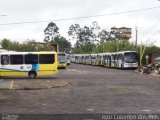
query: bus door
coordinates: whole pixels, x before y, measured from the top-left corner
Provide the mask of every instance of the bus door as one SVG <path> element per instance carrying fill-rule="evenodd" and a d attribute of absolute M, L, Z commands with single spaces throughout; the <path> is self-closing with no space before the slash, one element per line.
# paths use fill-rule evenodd
<path fill-rule="evenodd" d="M 111 55 L 111 67 L 115 67 L 115 55 Z"/>
<path fill-rule="evenodd" d="M 111 60 L 112 62 L 111 57 L 109 54 L 108 59 L 108 67 L 111 67 Z"/>

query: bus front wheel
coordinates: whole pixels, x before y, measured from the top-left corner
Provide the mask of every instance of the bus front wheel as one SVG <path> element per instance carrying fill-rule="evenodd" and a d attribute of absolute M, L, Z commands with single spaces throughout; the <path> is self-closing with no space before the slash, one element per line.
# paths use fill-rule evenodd
<path fill-rule="evenodd" d="M 34 77 L 35 79 L 37 75 L 36 72 L 33 71 L 28 73 L 29 78 L 33 79 Z"/>

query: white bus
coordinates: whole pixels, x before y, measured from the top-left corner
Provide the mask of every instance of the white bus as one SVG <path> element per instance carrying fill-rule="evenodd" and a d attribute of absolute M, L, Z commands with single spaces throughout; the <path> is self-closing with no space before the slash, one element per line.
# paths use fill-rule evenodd
<path fill-rule="evenodd" d="M 91 54 L 91 65 L 97 65 L 98 61 L 97 63 L 97 54 Z"/>
<path fill-rule="evenodd" d="M 77 54 L 75 55 L 75 59 L 76 63 L 81 63 L 85 64 L 98 65 L 109 67 L 115 68 L 119 68 L 123 69 L 128 68 L 137 68 L 139 65 L 139 57 L 137 52 L 135 51 L 123 51 L 119 52 L 105 53 L 89 54 Z"/>
<path fill-rule="evenodd" d="M 86 54 L 85 57 L 85 63 L 84 64 L 92 65 L 91 64 L 91 54 Z"/>
<path fill-rule="evenodd" d="M 66 61 L 67 65 L 70 65 L 71 61 L 71 58 L 70 54 L 67 54 L 66 57 Z"/>
<path fill-rule="evenodd" d="M 139 65 L 139 57 L 137 52 L 135 51 L 123 51 L 121 52 L 117 52 L 115 55 L 115 67 L 124 69 L 125 68 L 137 68 Z"/>

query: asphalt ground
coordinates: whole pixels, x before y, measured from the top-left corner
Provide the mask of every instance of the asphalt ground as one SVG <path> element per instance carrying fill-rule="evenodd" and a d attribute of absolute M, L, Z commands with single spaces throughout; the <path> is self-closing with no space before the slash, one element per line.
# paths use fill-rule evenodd
<path fill-rule="evenodd" d="M 35 80 L 31 79 L 33 80 L 26 79 L 20 80 L 9 80 L 4 79 L 0 80 L 0 90 L 31 90 L 44 89 L 55 88 L 59 87 L 63 87 L 67 85 L 69 84 L 65 81 L 54 81 L 50 79 L 46 80 L 34 79 Z"/>
<path fill-rule="evenodd" d="M 0 90 L 0 113 L 6 113 L 29 114 L 76 114 L 80 114 L 105 113 L 160 113 L 160 78 L 152 76 L 146 75 L 141 75 L 134 72 L 134 70 L 124 70 L 107 68 L 98 66 L 94 66 L 77 64 L 72 64 L 66 69 L 61 69 L 58 75 L 55 76 L 39 77 L 36 79 L 31 80 L 26 77 L 3 78 L 3 81 L 9 82 L 14 81 L 30 81 L 31 83 L 37 80 L 42 81 L 65 81 L 68 85 L 62 87 L 58 87 L 46 89 L 28 90 Z"/>

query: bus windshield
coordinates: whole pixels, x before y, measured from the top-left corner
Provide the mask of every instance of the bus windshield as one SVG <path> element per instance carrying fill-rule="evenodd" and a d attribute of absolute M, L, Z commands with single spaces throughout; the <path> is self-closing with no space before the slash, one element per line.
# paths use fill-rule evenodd
<path fill-rule="evenodd" d="M 135 52 L 127 52 L 129 53 L 124 53 L 124 61 L 128 63 L 133 63 L 138 62 L 138 54 Z"/>
<path fill-rule="evenodd" d="M 58 58 L 59 62 L 66 62 L 66 55 L 64 54 L 58 54 Z"/>
<path fill-rule="evenodd" d="M 96 56 L 95 55 L 91 55 L 91 59 L 96 59 Z"/>

